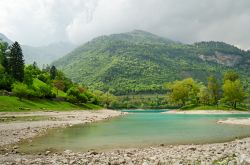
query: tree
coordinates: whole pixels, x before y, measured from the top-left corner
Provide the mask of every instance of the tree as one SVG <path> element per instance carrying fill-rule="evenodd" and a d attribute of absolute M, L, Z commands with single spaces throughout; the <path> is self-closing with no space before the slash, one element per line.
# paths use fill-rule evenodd
<path fill-rule="evenodd" d="M 220 88 L 219 84 L 215 76 L 210 76 L 208 79 L 208 86 L 207 88 L 210 95 L 210 99 L 212 104 L 217 105 L 218 105 L 219 96 L 219 92 Z"/>
<path fill-rule="evenodd" d="M 210 94 L 208 89 L 204 86 L 202 88 L 201 86 L 200 92 L 198 94 L 199 99 L 200 103 L 205 104 L 203 105 L 208 105 L 210 101 Z"/>
<path fill-rule="evenodd" d="M 241 80 L 230 81 L 232 80 L 226 80 L 224 83 L 223 88 L 223 92 L 224 92 L 223 94 L 224 98 L 223 96 L 223 101 L 226 102 L 230 103 L 233 108 L 236 109 L 237 105 L 237 103 L 239 103 L 243 101 L 246 94 L 244 91 L 243 87 L 240 81 Z"/>
<path fill-rule="evenodd" d="M 239 77 L 239 76 L 237 72 L 233 71 L 226 71 L 228 72 L 224 73 L 224 83 L 226 80 L 235 81 L 240 78 Z"/>
<path fill-rule="evenodd" d="M 37 70 L 38 66 L 36 62 L 35 60 L 32 65 L 35 70 L 36 68 Z"/>
<path fill-rule="evenodd" d="M 188 78 L 181 81 L 177 81 L 167 84 L 166 86 L 169 91 L 168 95 L 167 96 L 170 102 L 177 103 L 181 103 L 181 106 L 184 106 L 188 100 L 192 102 L 193 103 L 197 103 L 198 99 L 197 94 L 198 93 L 200 89 L 200 85 L 195 81 L 191 78 Z"/>
<path fill-rule="evenodd" d="M 22 98 L 28 97 L 30 94 L 30 90 L 29 90 L 27 85 L 23 83 L 18 82 L 13 84 L 12 92 L 21 100 L 22 100 Z"/>
<path fill-rule="evenodd" d="M 22 50 L 18 42 L 13 42 L 15 43 L 11 46 L 10 51 L 9 60 L 10 72 L 13 78 L 21 82 L 24 80 L 24 62 L 23 57 Z"/>
<path fill-rule="evenodd" d="M 7 58 L 8 54 L 8 43 L 1 43 L 0 41 L 0 60 L 1 64 L 4 68 L 4 71 L 7 73 L 9 73 L 9 63 Z"/>
<path fill-rule="evenodd" d="M 58 90 L 59 90 L 63 91 L 65 88 L 64 82 L 61 80 L 53 80 L 53 85 L 57 90 L 57 96 L 58 94 Z"/>
<path fill-rule="evenodd" d="M 24 83 L 28 85 L 29 86 L 31 86 L 33 83 L 33 76 L 31 71 L 27 69 L 25 69 L 24 78 Z"/>
<path fill-rule="evenodd" d="M 12 77 L 9 75 L 5 73 L 1 73 L 0 76 L 0 90 L 3 89 L 9 91 L 11 91 L 11 87 L 14 81 Z"/>
<path fill-rule="evenodd" d="M 57 74 L 57 70 L 55 66 L 53 65 L 50 69 L 50 76 L 53 81 L 55 79 Z"/>
<path fill-rule="evenodd" d="M 40 84 L 37 88 L 36 90 L 38 93 L 39 94 L 38 97 L 43 98 L 49 98 L 47 99 L 51 98 L 56 97 L 55 94 L 52 93 L 52 89 L 50 85 L 44 84 L 46 85 Z"/>

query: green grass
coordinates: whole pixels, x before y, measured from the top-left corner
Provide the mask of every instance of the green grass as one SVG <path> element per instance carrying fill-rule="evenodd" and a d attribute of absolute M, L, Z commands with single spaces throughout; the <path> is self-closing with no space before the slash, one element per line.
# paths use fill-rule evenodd
<path fill-rule="evenodd" d="M 74 110 L 78 110 L 95 109 L 93 110 L 101 109 L 101 107 L 96 105 L 90 104 L 85 104 L 81 106 L 79 106 L 66 102 L 56 101 L 41 99 L 30 100 L 24 99 L 21 100 L 16 97 L 12 96 L 0 96 L 0 112 L 11 112 L 32 111 L 51 110 L 59 111 Z"/>
<path fill-rule="evenodd" d="M 59 90 L 58 90 L 54 87 L 53 87 L 52 91 L 55 95 L 56 94 L 57 97 L 66 97 L 67 94 L 63 91 Z M 36 79 L 33 80 L 33 83 L 34 87 L 44 86 L 48 85 L 46 84 L 40 80 L 36 78 Z"/>
<path fill-rule="evenodd" d="M 40 80 L 36 78 L 34 80 L 33 78 L 33 83 L 34 87 L 45 86 L 47 86 L 47 84 L 46 84 Z"/>
<path fill-rule="evenodd" d="M 227 105 L 217 105 L 219 106 L 213 105 L 189 105 L 185 106 L 179 109 L 184 110 L 243 110 L 241 111 L 247 110 L 247 108 L 240 105 L 235 109 L 234 109 L 231 107 Z"/>
<path fill-rule="evenodd" d="M 55 95 L 56 94 L 57 97 L 66 97 L 67 95 L 64 91 L 58 90 L 55 88 L 53 88 L 52 91 Z"/>

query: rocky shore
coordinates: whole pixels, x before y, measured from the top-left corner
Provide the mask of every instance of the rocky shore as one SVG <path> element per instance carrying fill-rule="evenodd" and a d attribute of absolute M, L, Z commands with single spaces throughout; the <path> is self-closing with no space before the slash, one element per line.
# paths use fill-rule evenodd
<path fill-rule="evenodd" d="M 16 143 L 23 139 L 31 138 L 35 136 L 41 135 L 49 129 L 59 127 L 64 127 L 71 126 L 75 124 L 81 124 L 88 123 L 108 119 L 125 114 L 125 113 L 117 111 L 107 110 L 100 110 L 96 111 L 80 111 L 58 112 L 53 111 L 49 112 L 32 112 L 12 113 L 8 113 L 4 112 L 0 113 L 1 119 L 13 119 L 13 121 L 9 122 L 8 121 L 4 122 L 0 122 L 0 146 Z"/>
<path fill-rule="evenodd" d="M 234 165 L 239 164 L 246 165 L 250 164 L 250 138 L 244 138 L 246 139 L 232 141 L 232 142 L 212 144 L 196 145 L 189 145 L 163 146 L 145 148 L 139 149 L 129 149 L 117 150 L 106 152 L 88 151 L 90 152 L 77 152 L 77 153 L 67 150 L 61 153 L 53 153 L 47 150 L 45 153 L 34 155 L 26 155 L 19 153 L 6 153 L 0 155 L 0 164 L 49 164 L 47 165 L 56 164 L 70 164 L 101 165 L 105 164 L 114 165 L 126 164 L 133 165 L 159 165 L 164 164 L 169 165 L 176 164 L 182 164 L 186 165 L 191 164 L 198 165 L 217 164 Z"/>
<path fill-rule="evenodd" d="M 75 152 L 68 150 L 60 152 L 45 151 L 44 153 L 30 154 L 20 153 L 18 145 L 7 145 L 19 142 L 22 139 L 31 138 L 45 132 L 48 129 L 56 127 L 64 127 L 76 124 L 91 122 L 110 118 L 122 115 L 125 113 L 108 110 L 104 110 L 100 111 L 83 111 L 61 112 L 36 112 L 14 114 L 15 121 L 8 122 L 0 122 L 0 164 L 45 164 L 49 165 L 54 164 L 72 164 L 101 165 L 105 164 L 110 165 L 118 165 L 122 164 L 137 165 L 156 165 L 167 164 L 165 165 L 180 164 L 186 165 L 190 164 L 199 165 L 222 164 L 235 165 L 237 164 L 246 165 L 250 164 L 250 138 L 238 139 L 230 142 L 210 144 L 192 145 L 168 145 L 160 144 L 156 146 L 142 148 L 122 149 L 101 152 L 92 150 L 88 152 Z M 30 119 L 35 116 L 44 118 L 42 120 L 32 121 L 22 121 L 18 119 Z M 8 117 L 13 113 L 1 113 L 1 118 Z"/>

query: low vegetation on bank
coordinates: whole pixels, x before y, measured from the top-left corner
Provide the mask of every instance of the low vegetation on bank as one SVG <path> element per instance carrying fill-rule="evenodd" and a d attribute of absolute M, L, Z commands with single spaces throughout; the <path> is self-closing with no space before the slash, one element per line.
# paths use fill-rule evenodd
<path fill-rule="evenodd" d="M 0 108 L 1 106 L 0 112 L 8 112 L 35 111 L 44 111 L 49 110 L 58 111 L 77 110 L 91 109 L 96 110 L 103 108 L 100 106 L 88 103 L 82 105 L 78 105 L 72 104 L 68 102 L 64 101 L 55 101 L 47 99 L 24 99 L 20 100 L 20 99 L 14 96 L 0 96 Z"/>
<path fill-rule="evenodd" d="M 81 84 L 75 83 L 66 77 L 61 71 L 57 70 L 55 66 L 50 66 L 48 65 L 42 69 L 39 68 L 35 62 L 31 65 L 25 65 L 23 57 L 22 50 L 18 42 L 16 42 L 10 46 L 6 43 L 0 42 L 0 99 L 1 111 L 11 111 L 35 109 L 35 110 L 40 109 L 62 109 L 60 110 L 69 109 L 99 109 L 102 107 L 108 107 L 110 100 L 110 95 L 104 93 L 100 91 L 91 91 L 85 86 Z"/>

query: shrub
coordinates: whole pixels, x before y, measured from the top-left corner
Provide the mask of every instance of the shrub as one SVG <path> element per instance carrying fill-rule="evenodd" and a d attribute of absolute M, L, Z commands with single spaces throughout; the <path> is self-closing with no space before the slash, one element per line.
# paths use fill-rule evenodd
<path fill-rule="evenodd" d="M 47 74 L 40 74 L 40 76 L 39 74 L 37 78 L 42 81 L 42 82 L 47 83 L 50 81 L 49 75 Z"/>
<path fill-rule="evenodd" d="M 32 92 L 28 87 L 26 84 L 18 82 L 17 82 L 13 84 L 12 92 L 13 92 L 15 96 L 17 96 L 21 101 L 23 97 L 24 98 L 30 97 L 30 96 Z"/>
<path fill-rule="evenodd" d="M 69 88 L 67 92 L 67 95 L 70 96 L 71 95 L 72 96 L 76 96 L 74 97 L 79 98 L 80 94 L 80 93 L 79 89 L 75 86 L 74 86 L 70 88 Z"/>
<path fill-rule="evenodd" d="M 0 74 L 0 89 L 5 89 L 3 90 L 11 91 L 11 87 L 13 83 L 13 77 L 12 79 L 9 75 L 5 74 Z"/>
<path fill-rule="evenodd" d="M 67 97 L 67 101 L 71 103 L 78 103 L 78 101 L 77 97 L 76 97 L 72 95 L 68 95 Z"/>
<path fill-rule="evenodd" d="M 38 87 L 38 91 L 40 95 L 41 98 L 51 98 L 55 97 L 55 94 L 52 93 L 52 88 L 48 85 L 42 85 Z"/>
<path fill-rule="evenodd" d="M 88 101 L 88 97 L 83 93 L 79 95 L 79 101 L 82 103 L 87 103 Z"/>

